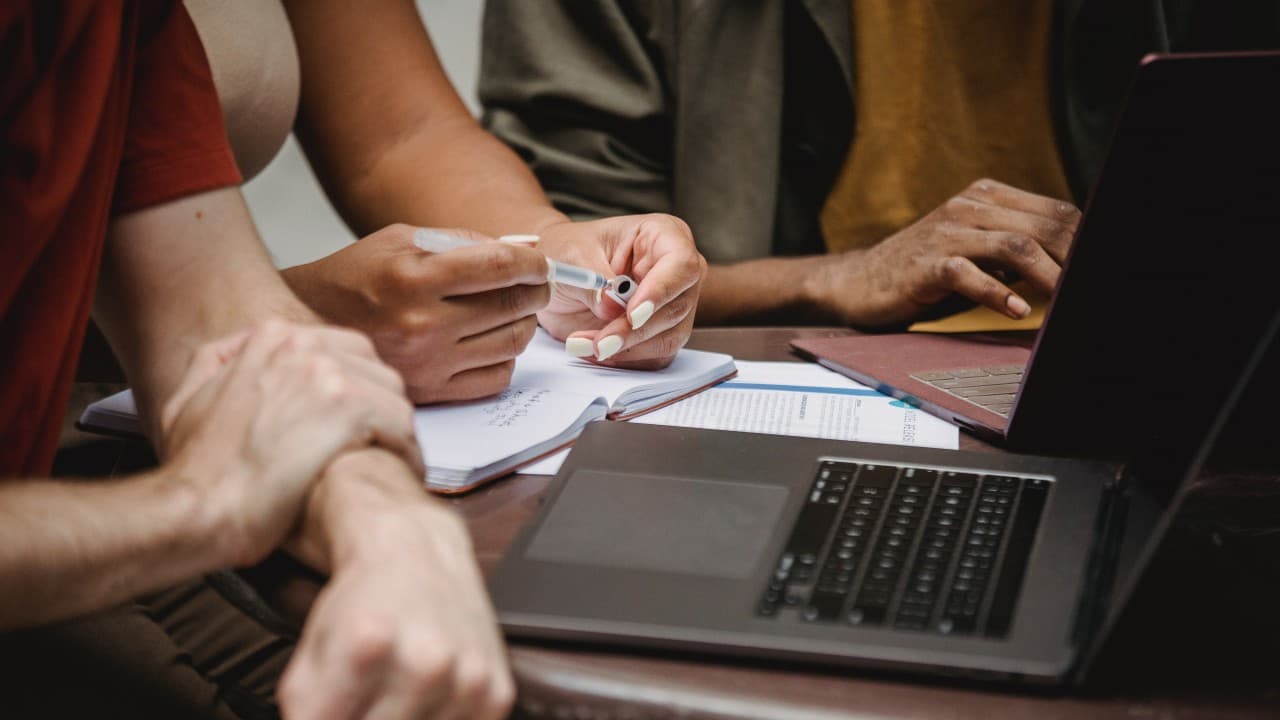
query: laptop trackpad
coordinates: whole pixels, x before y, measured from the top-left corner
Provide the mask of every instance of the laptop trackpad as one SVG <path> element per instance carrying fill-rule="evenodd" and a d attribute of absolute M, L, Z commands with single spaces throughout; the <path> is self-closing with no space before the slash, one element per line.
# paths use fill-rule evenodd
<path fill-rule="evenodd" d="M 749 576 L 772 535 L 789 492 L 781 486 L 581 470 L 570 478 L 530 545 L 525 556 L 533 560 L 734 578 Z"/>

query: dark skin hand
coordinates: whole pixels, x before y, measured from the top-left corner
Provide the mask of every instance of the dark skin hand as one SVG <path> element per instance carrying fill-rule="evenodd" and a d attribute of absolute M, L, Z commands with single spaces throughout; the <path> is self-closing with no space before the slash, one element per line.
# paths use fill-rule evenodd
<path fill-rule="evenodd" d="M 537 331 L 537 313 L 547 306 L 550 297 L 545 257 L 535 249 L 491 241 L 441 254 L 425 253 L 413 244 L 413 227 L 394 224 L 318 261 L 286 270 L 281 274 L 297 295 L 326 320 L 365 331 L 373 341 L 381 358 L 402 373 L 410 400 L 418 404 L 476 398 L 496 393 L 508 387 L 516 359 Z M 488 239 L 465 230 L 448 230 L 451 234 L 482 240 Z"/>
<path fill-rule="evenodd" d="M 1006 285 L 1012 277 L 1023 277 L 1030 285 L 1048 294 L 1053 290 L 1081 215 L 1078 209 L 1066 202 L 1028 192 L 985 178 L 974 183 L 913 224 L 868 248 L 833 254 L 798 257 L 774 257 L 712 266 L 701 293 L 698 321 L 711 323 L 806 322 L 871 328 L 897 325 L 940 311 L 942 301 L 969 300 L 1013 318 L 1024 317 L 1030 307 Z"/>
<path fill-rule="evenodd" d="M 847 252 L 814 276 L 815 295 L 826 309 L 843 317 L 853 325 L 871 326 L 900 323 L 920 316 L 931 306 L 955 293 L 1013 318 L 1022 318 L 1030 311 L 1028 304 L 997 277 L 1002 271 L 1016 274 L 1038 289 L 1050 294 L 1055 287 L 1080 218 L 1080 211 L 1069 203 L 1029 193 L 985 178 L 976 182 L 915 223 L 866 250 Z M 837 287 L 861 287 L 857 296 L 838 291 Z"/>

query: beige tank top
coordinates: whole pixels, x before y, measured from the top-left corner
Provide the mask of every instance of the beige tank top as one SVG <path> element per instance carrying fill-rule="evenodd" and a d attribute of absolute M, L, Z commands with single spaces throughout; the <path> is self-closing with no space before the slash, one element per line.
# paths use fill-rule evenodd
<path fill-rule="evenodd" d="M 184 0 L 204 45 L 221 102 L 229 140 L 241 172 L 246 181 L 263 169 L 276 154 L 290 133 L 298 107 L 300 88 L 300 72 L 296 46 L 288 20 L 280 0 Z"/>

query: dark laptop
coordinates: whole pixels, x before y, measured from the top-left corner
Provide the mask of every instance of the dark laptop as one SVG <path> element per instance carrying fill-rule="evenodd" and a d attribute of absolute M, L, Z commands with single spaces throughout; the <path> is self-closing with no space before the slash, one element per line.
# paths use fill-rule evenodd
<path fill-rule="evenodd" d="M 1167 392 L 1184 396 L 1180 412 L 1201 412 L 1217 399 L 1221 384 L 1214 349 L 1260 327 L 1248 321 L 1273 298 L 1280 239 L 1280 106 L 1273 90 L 1280 75 L 1280 53 L 1147 56 L 1139 67 L 1109 153 L 1095 185 L 1041 331 L 1035 337 L 1005 334 L 953 336 L 908 333 L 794 341 L 793 346 L 803 355 L 991 440 L 1018 450 L 1119 457 L 1128 452 L 1134 426 L 1149 426 L 1149 413 Z"/>
<path fill-rule="evenodd" d="M 1205 415 L 1178 417 L 1170 444 L 1147 448 L 1124 465 L 1023 455 L 964 452 L 624 423 L 590 423 L 551 488 L 542 511 L 515 541 L 490 581 L 503 630 L 512 637 L 639 647 L 1038 683 L 1080 682 L 1105 641 L 1254 369 L 1280 332 L 1280 309 L 1265 324 L 1246 328 L 1253 338 L 1232 348 L 1233 380 Z"/>
<path fill-rule="evenodd" d="M 619 423 L 594 423 L 584 432 L 553 485 L 543 510 L 514 544 L 490 582 L 502 624 L 513 637 L 578 641 L 1038 682 L 1080 681 L 1115 622 L 1189 486 L 1263 358 L 1276 358 L 1280 295 L 1273 290 L 1276 180 L 1280 175 L 1276 111 L 1227 91 L 1259 92 L 1279 68 L 1276 55 L 1148 59 L 1140 68 L 1122 124 L 1088 210 L 1012 417 L 1041 417 L 1023 437 L 1030 443 L 1070 454 L 1099 453 L 1119 462 L 948 451 Z M 1218 175 L 1188 174 L 1180 164 Z M 1234 153 L 1235 163 L 1222 162 L 1216 153 Z M 1180 183 L 1205 188 L 1198 196 Z"/>

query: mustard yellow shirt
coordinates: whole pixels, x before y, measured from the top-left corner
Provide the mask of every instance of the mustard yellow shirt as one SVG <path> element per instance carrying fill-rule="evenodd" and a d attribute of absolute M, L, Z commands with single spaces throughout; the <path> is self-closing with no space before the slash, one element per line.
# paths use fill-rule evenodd
<path fill-rule="evenodd" d="M 915 221 L 980 177 L 989 177 L 1031 192 L 1064 200 L 1071 195 L 1056 147 L 1050 107 L 1050 60 L 1051 0 L 853 0 L 856 129 L 851 149 L 820 216 L 828 249 L 836 251 L 873 244 Z"/>

